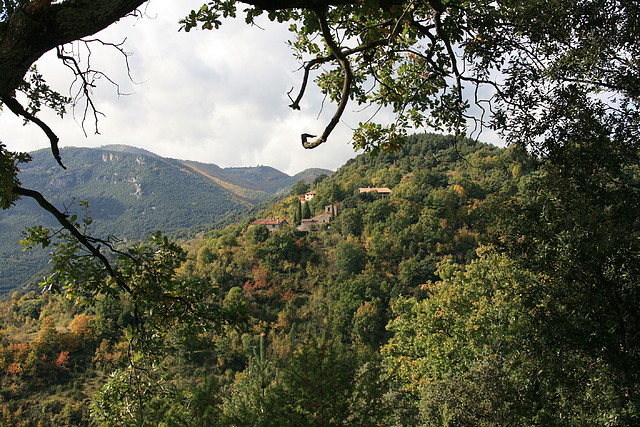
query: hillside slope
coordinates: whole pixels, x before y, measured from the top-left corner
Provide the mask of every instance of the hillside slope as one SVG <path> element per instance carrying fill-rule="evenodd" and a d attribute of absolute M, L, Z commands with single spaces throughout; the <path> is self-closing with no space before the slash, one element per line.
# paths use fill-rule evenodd
<path fill-rule="evenodd" d="M 80 214 L 77 201 L 90 201 L 91 216 L 95 219 L 94 233 L 102 237 L 113 235 L 120 239 L 135 240 L 140 239 L 157 230 L 170 233 L 192 228 L 198 230 L 217 221 L 232 212 L 238 212 L 271 198 L 275 193 L 271 188 L 284 189 L 293 184 L 295 178 L 271 168 L 235 168 L 229 173 L 215 165 L 164 158 L 133 147 L 118 145 L 98 149 L 82 148 L 64 148 L 61 155 L 68 170 L 61 169 L 46 149 L 32 153 L 33 161 L 23 166 L 20 178 L 24 187 L 37 189 L 59 209 Z M 20 200 L 14 208 L 0 213 L 0 294 L 18 286 L 40 272 L 45 266 L 46 252 L 22 253 L 18 243 L 23 228 L 40 224 L 55 226 L 50 216 L 30 200 Z M 257 188 L 254 182 L 272 182 L 271 186 Z"/>
<path fill-rule="evenodd" d="M 276 426 L 365 425 L 466 425 L 639 426 L 640 338 L 633 327 L 640 323 L 638 197 L 629 197 L 640 184 L 637 167 L 610 169 L 610 156 L 579 164 L 583 143 L 558 164 L 532 156 L 517 147 L 502 149 L 473 141 L 428 134 L 414 136 L 396 153 L 356 157 L 328 178 L 314 182 L 315 197 L 304 205 L 314 216 L 331 204 L 338 209 L 330 220 L 307 232 L 294 228 L 301 205 L 296 194 L 253 208 L 257 218 L 286 218 L 288 222 L 273 230 L 243 220 L 181 242 L 190 253 L 178 269 L 158 277 L 125 272 L 138 289 L 149 291 L 157 303 L 142 313 L 144 336 L 126 341 L 123 330 L 136 334 L 131 322 L 147 294 L 137 293 L 87 299 L 44 292 L 13 293 L 0 306 L 0 425 L 56 421 L 58 425 L 139 425 Z M 389 188 L 390 192 L 359 191 L 363 187 Z M 192 301 L 186 309 L 176 300 Z"/>

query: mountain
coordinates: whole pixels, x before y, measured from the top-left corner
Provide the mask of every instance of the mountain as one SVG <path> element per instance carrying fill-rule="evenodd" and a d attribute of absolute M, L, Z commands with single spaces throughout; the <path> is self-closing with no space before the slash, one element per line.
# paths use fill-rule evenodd
<path fill-rule="evenodd" d="M 127 153 L 131 154 L 152 156 L 157 157 L 161 157 L 150 151 L 140 148 L 122 144 L 111 144 L 105 145 L 100 147 L 101 150 L 112 151 Z"/>
<path fill-rule="evenodd" d="M 33 161 L 23 166 L 20 176 L 23 187 L 40 190 L 46 198 L 61 210 L 67 210 L 71 213 L 82 214 L 78 202 L 86 200 L 90 202 L 90 214 L 95 220 L 94 234 L 104 237 L 112 235 L 122 239 L 135 240 L 144 238 L 156 230 L 173 233 L 188 229 L 202 230 L 233 212 L 240 212 L 287 190 L 301 177 L 311 181 L 319 175 L 332 172 L 315 168 L 292 177 L 268 166 L 253 167 L 221 168 L 216 165 L 161 157 L 148 151 L 124 145 L 111 145 L 99 148 L 63 148 L 61 152 L 66 171 L 58 166 L 48 150 L 40 150 L 32 153 Z M 24 254 L 18 244 L 22 230 L 26 227 L 41 224 L 52 227 L 56 226 L 50 215 L 37 206 L 31 199 L 18 200 L 15 207 L 0 213 L 0 294 L 18 286 L 43 269 L 47 251 L 33 251 Z"/>

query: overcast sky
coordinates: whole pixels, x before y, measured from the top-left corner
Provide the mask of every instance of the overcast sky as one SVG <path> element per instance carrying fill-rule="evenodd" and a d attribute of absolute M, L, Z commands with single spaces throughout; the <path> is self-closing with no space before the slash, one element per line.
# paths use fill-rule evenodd
<path fill-rule="evenodd" d="M 269 165 L 291 175 L 310 167 L 320 167 L 334 170 L 355 155 L 351 143 L 352 128 L 370 117 L 371 111 L 355 113 L 353 104 L 327 142 L 313 150 L 305 150 L 300 143 L 300 133 L 320 134 L 336 108 L 327 102 L 322 108 L 323 97 L 311 83 L 299 111 L 290 110 L 287 92 L 294 87 L 297 92 L 302 76 L 300 66 L 285 43 L 289 36 L 286 24 L 272 24 L 265 18 L 259 21 L 259 26 L 247 26 L 242 18 L 226 21 L 219 30 L 179 32 L 178 20 L 202 3 L 197 1 L 151 0 L 144 8 L 141 18 L 127 17 L 98 35 L 104 41 L 118 43 L 126 39 L 124 48 L 133 54 L 128 58 L 133 82 L 128 77 L 124 60 L 115 50 L 98 46 L 92 48 L 92 67 L 105 71 L 109 77 L 121 85 L 120 91 L 129 95 L 118 96 L 117 90 L 103 78 L 94 94 L 96 106 L 106 116 L 99 119 L 99 135 L 94 135 L 92 122 L 86 123 L 87 137 L 80 126 L 81 110 L 62 119 L 45 111 L 41 115 L 61 138 L 60 146 L 97 147 L 108 144 L 126 144 L 146 149 L 162 156 L 213 163 L 223 167 Z M 28 151 L 48 147 L 48 139 L 35 125 L 22 126 L 22 121 L 5 109 L 0 115 L 0 138 L 13 151 Z M 73 76 L 50 52 L 36 64 L 54 89 L 66 95 Z M 393 118 L 383 112 L 375 118 L 382 123 Z"/>

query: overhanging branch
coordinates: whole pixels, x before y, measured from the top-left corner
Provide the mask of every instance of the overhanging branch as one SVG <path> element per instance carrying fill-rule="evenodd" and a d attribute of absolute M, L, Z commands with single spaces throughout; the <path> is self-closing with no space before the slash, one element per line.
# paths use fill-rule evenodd
<path fill-rule="evenodd" d="M 49 139 L 52 153 L 59 165 L 64 169 L 66 169 L 62 162 L 58 146 L 59 138 L 48 125 L 34 115 L 25 110 L 24 108 L 15 98 L 6 96 L 8 97 L 0 97 L 0 100 L 16 115 L 34 123 L 42 129 Z"/>
<path fill-rule="evenodd" d="M 435 29 L 438 35 L 444 44 L 451 63 L 451 68 L 456 81 L 455 90 L 457 100 L 457 104 L 455 113 L 457 117 L 455 130 L 456 136 L 460 134 L 460 129 L 461 125 L 463 102 L 462 85 L 461 80 L 462 76 L 457 65 L 457 59 L 450 40 L 443 27 L 441 16 L 442 12 L 437 8 L 434 17 Z M 430 2 L 433 3 L 440 3 L 438 2 Z"/>
<path fill-rule="evenodd" d="M 303 97 L 307 86 L 310 72 L 316 66 L 330 61 L 336 59 L 335 55 L 332 54 L 327 56 L 314 58 L 304 64 L 304 74 L 300 90 L 295 100 L 291 98 L 292 102 L 293 103 L 288 106 L 295 110 L 300 110 L 299 104 Z M 345 58 L 351 55 L 388 44 L 388 40 L 381 39 L 376 41 L 360 45 L 354 48 L 343 50 L 342 53 Z"/>
<path fill-rule="evenodd" d="M 323 132 L 318 138 L 312 141 L 307 141 L 303 133 L 302 140 L 302 144 L 304 148 L 309 149 L 315 148 L 327 140 L 328 137 L 338 123 L 344 112 L 350 95 L 350 88 L 353 77 L 352 71 L 347 57 L 334 40 L 326 16 L 326 10 L 316 12 L 323 36 L 332 54 L 343 69 L 343 85 L 341 98 L 336 111 Z"/>
<path fill-rule="evenodd" d="M 113 278 L 120 288 L 128 293 L 132 293 L 131 289 L 116 272 L 104 254 L 90 240 L 99 241 L 96 239 L 90 238 L 80 232 L 74 224 L 70 222 L 66 215 L 49 202 L 42 194 L 37 191 L 17 186 L 14 190 L 16 194 L 32 198 L 44 209 L 53 215 L 60 224 L 90 252 L 93 256 L 97 258 L 104 267 L 108 275 Z"/>
<path fill-rule="evenodd" d="M 78 0 L 53 3 L 40 0 L 32 0 L 11 15 L 0 34 L 0 96 L 7 97 L 20 85 L 28 69 L 46 52 L 56 47 L 91 35 L 107 27 L 132 12 L 147 0 Z"/>
<path fill-rule="evenodd" d="M 247 4 L 266 11 L 273 11 L 291 9 L 325 9 L 331 6 L 337 6 L 355 4 L 355 0 L 241 0 L 241 3 Z"/>

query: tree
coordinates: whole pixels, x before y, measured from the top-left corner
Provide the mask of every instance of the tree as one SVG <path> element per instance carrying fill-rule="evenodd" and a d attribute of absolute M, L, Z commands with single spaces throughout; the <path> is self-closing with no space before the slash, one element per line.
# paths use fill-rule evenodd
<path fill-rule="evenodd" d="M 58 138 L 52 130 L 36 116 L 42 104 L 57 111 L 61 116 L 65 111 L 65 107 L 71 100 L 60 95 L 49 88 L 42 77 L 32 65 L 39 58 L 49 50 L 57 49 L 58 56 L 82 80 L 81 95 L 87 96 L 92 83 L 91 76 L 95 71 L 80 69 L 76 61 L 64 53 L 60 46 L 96 33 L 133 11 L 146 0 L 89 1 L 85 0 L 55 3 L 51 0 L 8 0 L 2 2 L 0 13 L 0 90 L 0 101 L 15 114 L 39 126 L 50 140 L 53 155 L 62 167 L 62 161 L 57 150 Z M 16 187 L 11 190 L 16 194 L 0 203 L 3 207 L 7 203 L 11 204 L 16 196 L 29 196 Z M 24 93 L 30 100 L 26 109 L 16 98 L 16 91 Z M 9 184 L 3 180 L 2 188 Z M 3 157 L 10 154 L 2 153 Z"/>
<path fill-rule="evenodd" d="M 338 218 L 336 222 L 343 236 L 353 235 L 354 236 L 360 236 L 364 228 L 362 214 L 359 209 L 355 208 L 345 210 Z"/>
<path fill-rule="evenodd" d="M 300 224 L 302 217 L 302 205 L 300 199 L 296 197 L 294 200 L 294 224 L 296 225 Z"/>
<path fill-rule="evenodd" d="M 308 201 L 304 203 L 302 207 L 302 219 L 310 219 L 312 214 L 310 208 L 309 204 L 310 202 Z"/>
<path fill-rule="evenodd" d="M 328 177 L 328 175 L 323 173 L 316 177 L 313 182 L 314 187 L 316 186 Z"/>
<path fill-rule="evenodd" d="M 289 193 L 290 196 L 299 196 L 305 194 L 308 190 L 309 192 L 310 185 L 308 184 L 303 180 L 298 180 L 292 187 Z"/>
<path fill-rule="evenodd" d="M 251 226 L 247 231 L 245 235 L 248 241 L 254 243 L 260 243 L 265 242 L 268 238 L 270 233 L 266 226 L 262 225 L 255 226 Z"/>
<path fill-rule="evenodd" d="M 574 341 L 583 339 L 573 321 L 590 321 L 580 313 L 568 323 L 566 318 L 575 307 L 566 305 L 563 279 L 534 273 L 521 267 L 507 256 L 486 252 L 479 258 L 464 269 L 448 261 L 441 263 L 438 274 L 443 280 L 423 286 L 430 296 L 422 300 L 414 298 L 398 298 L 393 305 L 393 313 L 388 327 L 395 335 L 383 349 L 389 368 L 407 389 L 420 398 L 424 425 L 442 424 L 442 419 L 456 425 L 517 425 L 533 423 L 544 425 L 598 425 L 608 418 L 622 425 L 637 424 L 637 396 L 624 385 L 626 375 L 619 373 L 620 365 L 601 356 L 601 348 L 576 346 Z"/>
<path fill-rule="evenodd" d="M 322 65 L 317 81 L 322 91 L 338 105 L 335 114 L 321 135 L 313 140 L 303 135 L 303 146 L 312 148 L 326 141 L 350 100 L 360 104 L 391 105 L 397 114 L 397 122 L 385 126 L 371 122 L 364 123 L 354 134 L 354 145 L 365 150 L 394 149 L 400 144 L 405 128 L 426 125 L 463 135 L 469 118 L 473 121 L 472 134 L 487 126 L 505 133 L 510 141 L 533 145 L 544 153 L 562 144 L 560 128 L 577 121 L 581 108 L 596 106 L 606 111 L 605 120 L 623 125 L 610 133 L 628 141 L 637 133 L 637 98 L 640 93 L 640 70 L 636 61 L 639 37 L 634 25 L 640 13 L 634 2 L 621 1 L 604 2 L 600 0 L 563 2 L 530 0 L 525 2 L 499 1 L 431 0 L 419 3 L 397 0 L 381 2 L 332 0 L 310 3 L 293 0 L 247 0 L 246 19 L 249 23 L 266 9 L 273 20 L 291 20 L 295 39 L 292 45 L 304 71 L 299 91 L 290 106 L 298 110 L 310 75 Z M 237 1 L 209 2 L 182 20 L 186 31 L 199 25 L 206 29 L 218 28 L 222 23 L 219 18 L 237 15 Z M 591 96 L 604 91 L 615 95 L 615 100 Z M 472 105 L 481 112 L 475 115 L 471 112 Z"/>
<path fill-rule="evenodd" d="M 54 3 L 50 0 L 8 0 L 2 2 L 0 13 L 0 91 L 0 102 L 15 114 L 40 127 L 50 141 L 52 154 L 63 168 L 58 148 L 58 137 L 49 126 L 36 116 L 43 104 L 61 114 L 65 114 L 65 107 L 72 100 L 62 96 L 48 87 L 43 77 L 32 64 L 47 51 L 57 49 L 58 56 L 76 75 L 82 83 L 79 97 L 86 97 L 87 107 L 85 112 L 92 111 L 97 118 L 97 112 L 89 95 L 92 79 L 101 72 L 93 70 L 81 70 L 76 60 L 66 54 L 62 46 L 100 31 L 127 14 L 132 13 L 145 0 L 81 1 Z M 90 255 L 99 261 L 106 272 L 124 292 L 131 292 L 130 288 L 111 264 L 100 248 L 101 243 L 112 249 L 112 242 L 91 237 L 82 232 L 75 220 L 51 204 L 36 190 L 23 188 L 17 177 L 19 170 L 18 164 L 31 160 L 27 154 L 10 152 L 0 142 L 0 208 L 10 208 L 18 197 L 31 197 L 45 210 L 52 214 L 76 242 L 89 251 Z M 18 100 L 16 92 L 22 92 L 30 102 L 25 108 Z M 44 242 L 47 238 L 45 229 L 38 229 Z"/>
<path fill-rule="evenodd" d="M 264 245 L 265 251 L 264 261 L 272 267 L 276 267 L 286 261 L 294 263 L 299 262 L 304 256 L 304 249 L 297 240 L 294 231 L 290 228 L 285 228 L 273 231 L 270 234 Z"/>
<path fill-rule="evenodd" d="M 335 251 L 335 264 L 337 268 L 348 276 L 359 274 L 364 269 L 366 262 L 366 251 L 360 245 L 348 240 L 342 240 L 337 243 Z"/>
<path fill-rule="evenodd" d="M 285 368 L 282 372 L 279 387 L 274 391 L 279 398 L 279 410 L 285 421 L 278 425 L 321 425 L 342 424 L 348 415 L 347 406 L 352 385 L 355 367 L 355 358 L 350 356 L 340 345 L 329 341 L 325 342 L 312 339 L 306 341 L 292 354 Z"/>
<path fill-rule="evenodd" d="M 522 179 L 518 193 L 491 202 L 498 213 L 491 241 L 518 263 L 519 267 L 552 277 L 557 285 L 547 291 L 547 296 L 554 304 L 551 319 L 563 328 L 549 328 L 544 331 L 550 341 L 561 343 L 577 353 L 585 353 L 602 361 L 608 368 L 607 377 L 619 391 L 617 398 L 622 404 L 636 405 L 640 395 L 638 369 L 640 362 L 637 350 L 640 346 L 640 336 L 634 326 L 640 319 L 636 308 L 640 302 L 639 219 L 640 175 L 638 171 L 638 152 L 609 140 L 605 129 L 597 121 L 587 125 L 591 138 L 585 139 L 572 137 L 551 159 L 539 161 L 536 173 Z"/>
<path fill-rule="evenodd" d="M 395 148 L 406 127 L 426 125 L 463 134 L 471 103 L 485 111 L 488 104 L 495 113 L 474 115 L 475 131 L 487 126 L 506 132 L 513 141 L 538 145 L 542 149 L 553 149 L 559 135 L 553 123 L 573 122 L 576 109 L 566 107 L 603 106 L 608 119 L 625 125 L 614 133 L 628 137 L 637 121 L 638 65 L 630 59 L 636 57 L 638 36 L 633 26 L 639 12 L 632 2 L 614 1 L 615 7 L 601 7 L 602 0 L 541 3 L 537 0 L 514 4 L 510 2 L 427 1 L 419 5 L 401 0 L 384 2 L 336 0 L 309 3 L 290 0 L 212 1 L 187 16 L 181 23 L 186 31 L 198 26 L 207 29 L 217 28 L 222 24 L 221 17 L 236 17 L 238 2 L 246 5 L 247 23 L 267 10 L 272 20 L 291 20 L 296 39 L 292 45 L 296 54 L 303 62 L 304 75 L 300 90 L 290 107 L 298 110 L 311 73 L 321 65 L 332 64 L 317 79 L 319 86 L 338 105 L 336 113 L 320 137 L 312 141 L 305 137 L 304 146 L 314 147 L 326 141 L 349 101 L 393 106 L 398 115 L 396 123 L 384 127 L 370 122 L 363 125 L 354 138 L 355 145 L 364 149 Z M 13 1 L 2 2 L 3 39 L 10 41 L 0 57 L 4 79 L 0 92 L 8 106 L 13 105 L 12 91 L 20 86 L 29 66 L 44 52 L 96 31 L 135 9 L 142 1 L 52 3 L 45 1 Z M 47 43 L 32 43 L 33 37 L 15 37 L 21 29 L 36 35 L 43 29 L 41 17 L 47 15 Z M 616 101 L 593 100 L 589 95 L 602 91 L 617 95 Z M 547 113 L 535 117 L 531 112 L 536 107 L 547 107 Z M 45 90 L 37 100 L 51 99 L 52 92 Z M 481 88 L 491 92 L 485 99 L 477 96 Z M 32 16 L 30 21 L 17 11 L 20 7 Z M 376 83 L 375 90 L 364 90 L 370 80 Z M 58 107 L 65 103 L 59 100 L 51 105 Z"/>
<path fill-rule="evenodd" d="M 198 26 L 205 29 L 219 28 L 222 18 L 235 17 L 239 6 L 244 9 L 248 24 L 267 10 L 270 20 L 289 21 L 294 38 L 290 46 L 302 63 L 303 75 L 299 90 L 290 106 L 297 111 L 312 73 L 323 66 L 316 80 L 319 87 L 338 108 L 318 138 L 304 132 L 302 139 L 305 148 L 313 148 L 326 141 L 350 102 L 392 107 L 397 115 L 395 123 L 383 125 L 369 120 L 354 132 L 353 145 L 367 151 L 394 150 L 403 142 L 407 128 L 426 126 L 463 136 L 467 130 L 475 136 L 486 126 L 504 134 L 509 142 L 530 146 L 545 155 L 556 151 L 578 134 L 588 138 L 592 122 L 607 130 L 606 139 L 637 151 L 640 116 L 636 108 L 640 94 L 640 68 L 637 62 L 640 34 L 634 26 L 640 16 L 636 2 L 595 0 L 582 1 L 530 0 L 523 2 L 503 1 L 433 0 L 417 3 L 404 0 L 377 1 L 331 0 L 310 3 L 298 0 L 211 1 L 184 18 L 182 25 L 186 32 Z M 11 111 L 41 127 L 51 143 L 52 152 L 62 166 L 55 133 L 36 116 L 43 104 L 63 114 L 69 100 L 48 88 L 43 77 L 31 65 L 47 50 L 57 49 L 58 55 L 82 81 L 81 96 L 88 97 L 92 81 L 86 79 L 102 71 L 78 69 L 77 63 L 64 52 L 63 45 L 99 31 L 142 5 L 143 0 L 53 2 L 49 0 L 8 0 L 1 3 L 0 18 L 0 99 Z M 2 150 L 1 206 L 6 209 L 19 197 L 32 197 L 110 269 L 96 242 L 86 238 L 35 190 L 23 189 L 17 179 L 18 164 L 28 160 L 28 156 Z M 30 105 L 21 106 L 15 91 L 26 94 Z M 88 113 L 98 117 L 92 99 L 86 98 Z"/>

